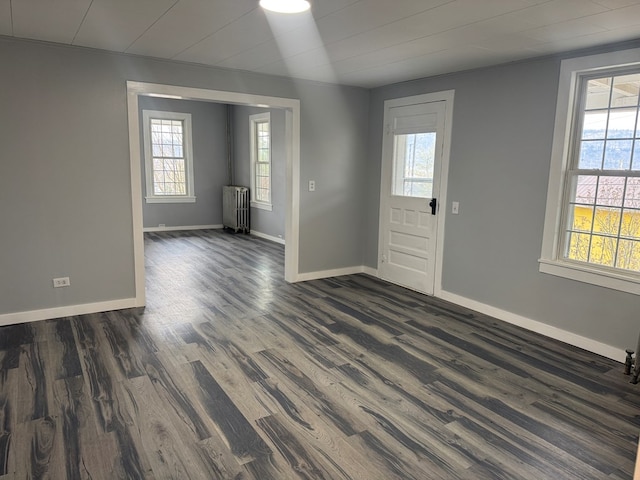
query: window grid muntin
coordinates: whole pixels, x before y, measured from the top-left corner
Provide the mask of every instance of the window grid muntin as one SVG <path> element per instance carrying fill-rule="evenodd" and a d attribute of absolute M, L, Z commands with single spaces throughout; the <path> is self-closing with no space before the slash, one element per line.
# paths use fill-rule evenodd
<path fill-rule="evenodd" d="M 640 220 L 640 208 L 626 207 L 629 179 L 640 177 L 640 114 L 640 90 L 632 108 L 628 105 L 612 106 L 615 80 L 623 76 L 640 75 L 640 69 L 636 67 L 623 69 L 610 69 L 578 77 L 579 93 L 574 103 L 574 118 L 578 119 L 573 125 L 570 148 L 570 166 L 565 179 L 565 198 L 562 219 L 564 230 L 560 256 L 566 261 L 597 265 L 601 268 L 634 273 L 640 273 L 640 260 L 635 259 L 638 269 L 629 269 L 617 266 L 621 242 L 632 241 L 640 250 L 640 226 L 636 236 L 622 234 L 625 212 L 635 212 Z M 607 142 L 620 140 L 631 140 L 630 158 L 627 169 L 604 170 L 606 160 Z M 599 203 L 598 189 L 601 177 L 624 177 L 621 206 L 615 206 Z M 630 109 L 635 108 L 635 120 L 630 137 L 613 137 L 609 135 L 611 113 Z M 607 108 L 587 108 L 587 89 L 590 81 L 609 77 L 610 83 Z M 613 266 L 604 266 L 600 263 L 591 261 L 592 246 L 594 237 L 611 239 L 616 241 L 615 251 L 613 255 Z M 600 169 L 580 169 L 582 145 L 586 141 L 603 141 L 603 146 L 600 161 Z M 598 208 L 618 211 L 620 217 L 616 234 L 607 234 L 594 230 Z M 601 111 L 607 114 L 603 138 L 585 138 L 584 123 L 586 113 Z M 597 180 L 594 204 L 576 201 L 577 181 L 574 180 L 579 176 L 596 176 Z M 587 262 L 569 257 L 573 235 L 589 235 Z M 589 232 L 574 229 L 576 207 L 592 207 L 592 215 Z M 639 170 L 634 170 L 637 165 Z"/>

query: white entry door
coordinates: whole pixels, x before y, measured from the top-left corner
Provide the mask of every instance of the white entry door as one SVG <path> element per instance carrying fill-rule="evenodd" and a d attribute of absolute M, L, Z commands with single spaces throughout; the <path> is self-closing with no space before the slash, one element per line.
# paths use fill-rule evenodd
<path fill-rule="evenodd" d="M 448 137 L 445 133 L 447 108 L 451 108 L 446 99 L 435 101 L 423 101 L 437 94 L 431 94 L 413 98 L 387 101 L 385 107 L 380 210 L 380 224 L 378 273 L 381 278 L 423 293 L 432 295 L 434 291 L 438 250 L 438 230 L 440 223 L 438 217 L 444 215 L 444 208 L 440 208 L 441 195 L 444 189 L 442 180 L 444 157 L 448 152 Z M 419 103 L 411 103 L 415 100 L 423 100 Z"/>

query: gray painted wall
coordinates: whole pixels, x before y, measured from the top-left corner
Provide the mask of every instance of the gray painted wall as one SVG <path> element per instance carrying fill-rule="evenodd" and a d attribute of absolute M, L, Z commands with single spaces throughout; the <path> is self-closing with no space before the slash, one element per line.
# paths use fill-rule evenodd
<path fill-rule="evenodd" d="M 255 114 L 269 112 L 271 124 L 272 172 L 272 211 L 255 208 L 251 208 L 251 230 L 275 237 L 284 238 L 285 231 L 286 191 L 285 111 L 280 109 L 268 109 L 256 107 L 234 106 L 233 111 L 233 144 L 234 184 L 250 187 L 251 182 L 250 155 L 250 137 L 249 116 Z"/>
<path fill-rule="evenodd" d="M 301 163 L 301 209 L 304 213 L 300 219 L 300 243 L 305 246 L 305 252 L 300 254 L 300 272 L 320 271 L 362 265 L 363 259 L 363 245 L 369 232 L 364 230 L 367 209 L 376 208 L 365 198 L 367 173 L 372 161 L 367 155 L 368 147 L 367 141 L 369 118 L 369 97 L 368 92 L 344 90 L 336 93 L 335 87 L 325 85 L 317 86 L 305 83 L 298 86 L 298 92 L 304 100 L 301 116 L 301 149 L 305 152 L 314 152 L 314 158 Z M 308 180 L 316 180 L 316 192 L 308 192 Z M 325 250 L 333 252 L 333 256 L 325 256 L 320 253 Z M 359 259 L 360 263 L 355 263 L 354 259 Z"/>
<path fill-rule="evenodd" d="M 443 286 L 444 290 L 620 348 L 634 344 L 638 331 L 638 297 L 628 294 L 539 273 L 537 260 L 540 256 L 560 63 L 559 58 L 532 61 L 420 80 L 372 90 L 370 132 L 368 202 L 372 207 L 367 213 L 366 265 L 377 266 L 378 215 L 381 147 L 384 99 L 455 89 L 447 211 L 451 210 L 451 201 L 460 201 L 460 215 L 447 214 L 443 252 Z"/>
<path fill-rule="evenodd" d="M 143 209 L 144 227 L 158 227 L 160 223 L 168 226 L 222 225 L 222 186 L 228 183 L 226 124 L 226 105 L 217 103 L 147 97 L 139 97 L 140 128 L 141 135 L 142 183 L 143 195 L 146 195 L 146 187 L 144 167 L 144 143 L 142 137 L 142 110 L 154 110 L 187 113 L 192 114 L 192 142 L 193 150 L 195 203 L 147 203 L 143 200 Z"/>
<path fill-rule="evenodd" d="M 365 209 L 364 186 L 360 176 L 367 160 L 368 90 L 319 84 L 201 66 L 101 52 L 89 49 L 0 38 L 0 93 L 0 143 L 3 147 L 0 165 L 0 218 L 3 222 L 0 243 L 0 314 L 135 297 L 126 90 L 127 80 L 296 98 L 301 100 L 301 184 L 313 176 L 318 182 L 318 191 L 301 193 L 300 211 L 301 223 L 299 259 L 301 272 L 362 265 L 361 235 L 354 224 Z M 53 290 L 51 278 L 70 275 L 72 287 Z"/>

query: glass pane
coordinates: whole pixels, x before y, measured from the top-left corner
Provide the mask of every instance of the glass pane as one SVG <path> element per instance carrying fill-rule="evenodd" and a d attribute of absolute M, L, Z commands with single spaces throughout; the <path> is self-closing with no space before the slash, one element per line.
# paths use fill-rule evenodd
<path fill-rule="evenodd" d="M 593 175 L 589 176 L 583 175 L 579 175 L 576 182 L 575 197 L 574 199 L 576 203 L 595 204 L 595 200 L 597 189 L 598 177 Z"/>
<path fill-rule="evenodd" d="M 583 125 L 582 139 L 604 139 L 606 133 L 608 113 L 607 111 L 595 111 L 593 112 L 585 112 L 584 116 Z"/>
<path fill-rule="evenodd" d="M 162 150 L 163 156 L 170 158 L 172 158 L 175 156 L 174 153 L 174 148 L 172 144 L 164 144 L 166 145 L 162 145 Z"/>
<path fill-rule="evenodd" d="M 640 208 L 640 178 L 634 177 L 636 178 L 627 178 L 627 184 L 625 194 L 624 205 L 625 207 L 634 208 Z"/>
<path fill-rule="evenodd" d="M 625 177 L 599 177 L 596 204 L 604 206 L 622 206 L 623 197 L 625 182 Z"/>
<path fill-rule="evenodd" d="M 620 224 L 621 211 L 619 209 L 605 208 L 597 207 L 596 209 L 593 224 L 593 232 L 606 234 L 616 236 L 618 236 Z"/>
<path fill-rule="evenodd" d="M 587 262 L 590 242 L 590 235 L 581 233 L 570 232 L 566 258 Z"/>
<path fill-rule="evenodd" d="M 427 198 L 432 197 L 432 183 L 421 182 L 417 181 L 410 181 L 406 180 L 404 187 L 404 196 Z"/>
<path fill-rule="evenodd" d="M 592 226 L 593 213 L 594 211 L 593 207 L 588 207 L 584 206 L 574 205 L 572 211 L 572 219 L 570 223 L 572 230 L 588 232 L 591 232 Z"/>
<path fill-rule="evenodd" d="M 633 146 L 633 140 L 610 140 L 606 142 L 604 161 L 603 169 L 627 170 L 630 168 L 631 158 L 631 154 Z"/>
<path fill-rule="evenodd" d="M 622 222 L 620 230 L 620 236 L 633 239 L 640 240 L 640 210 L 625 209 L 623 212 Z"/>
<path fill-rule="evenodd" d="M 618 76 L 614 78 L 613 90 L 612 94 L 611 105 L 613 107 L 617 107 L 634 106 L 638 105 L 638 96 L 640 88 L 640 74 L 628 75 Z"/>
<path fill-rule="evenodd" d="M 164 131 L 161 135 L 161 143 L 164 145 L 170 145 L 172 144 L 173 136 L 171 133 L 164 133 Z"/>
<path fill-rule="evenodd" d="M 588 81 L 587 88 L 586 109 L 589 110 L 593 109 L 606 108 L 609 106 L 609 102 L 611 87 L 611 77 L 594 79 Z"/>
<path fill-rule="evenodd" d="M 628 240 L 620 240 L 619 242 L 617 259 L 616 263 L 616 267 L 639 272 L 640 270 L 640 242 Z"/>
<path fill-rule="evenodd" d="M 634 149 L 632 157 L 632 163 L 631 170 L 638 171 L 640 170 L 640 139 L 636 139 L 634 143 Z"/>
<path fill-rule="evenodd" d="M 392 190 L 393 195 L 427 198 L 431 196 L 435 157 L 436 135 L 435 131 L 426 133 L 396 135 L 394 149 L 394 178 Z"/>
<path fill-rule="evenodd" d="M 590 140 L 588 141 L 582 141 L 580 148 L 579 169 L 601 169 L 602 165 L 604 148 L 604 140 Z"/>
<path fill-rule="evenodd" d="M 637 109 L 633 108 L 634 109 L 626 109 L 614 110 L 610 112 L 609 121 L 607 131 L 607 138 L 625 138 L 630 139 L 634 137 L 635 130 Z"/>
<path fill-rule="evenodd" d="M 257 188 L 256 191 L 256 199 L 259 201 L 264 202 L 268 202 L 269 200 L 269 194 L 268 189 L 262 188 Z"/>
<path fill-rule="evenodd" d="M 614 266 L 614 260 L 616 252 L 617 243 L 617 239 L 608 237 L 593 235 L 591 239 L 591 243 L 589 253 L 589 262 L 607 266 Z"/>

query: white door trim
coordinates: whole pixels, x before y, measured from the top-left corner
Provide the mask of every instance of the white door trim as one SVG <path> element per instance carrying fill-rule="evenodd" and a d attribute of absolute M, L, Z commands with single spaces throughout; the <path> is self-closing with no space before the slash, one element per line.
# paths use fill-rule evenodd
<path fill-rule="evenodd" d="M 144 239 L 143 235 L 141 157 L 139 128 L 138 95 L 152 95 L 164 97 L 215 102 L 240 105 L 280 108 L 285 110 L 286 175 L 285 256 L 285 280 L 289 282 L 299 281 L 299 222 L 300 188 L 300 100 L 296 99 L 214 90 L 131 81 L 127 81 L 127 97 L 132 203 L 135 284 L 136 294 L 135 300 L 136 306 L 145 306 Z"/>
<path fill-rule="evenodd" d="M 442 274 L 445 219 L 447 211 L 447 192 L 450 152 L 454 97 L 454 90 L 436 92 L 388 100 L 384 102 L 383 122 L 387 115 L 388 111 L 392 108 L 424 103 L 445 101 L 444 133 L 442 155 L 440 170 L 440 178 L 438 206 L 434 287 L 434 296 L 438 297 L 442 295 Z M 379 218 L 378 253 L 378 271 L 380 270 L 381 258 L 380 250 L 383 243 L 383 223 Z M 385 179 L 381 173 L 380 192 L 380 199 L 384 193 Z M 381 158 L 381 166 L 385 160 L 383 150 Z M 383 132 L 387 127 L 383 124 Z"/>

